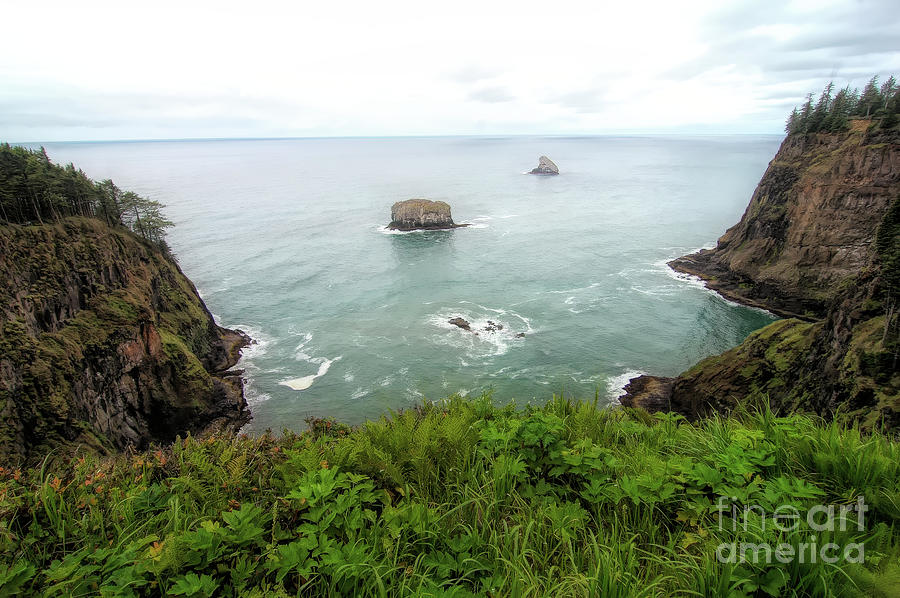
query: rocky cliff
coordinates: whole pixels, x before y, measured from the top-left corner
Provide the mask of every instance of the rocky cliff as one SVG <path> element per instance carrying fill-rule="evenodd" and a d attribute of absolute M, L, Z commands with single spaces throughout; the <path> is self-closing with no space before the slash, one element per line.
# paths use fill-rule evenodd
<path fill-rule="evenodd" d="M 676 378 L 642 377 L 631 382 L 621 400 L 623 404 L 678 411 L 690 417 L 729 409 L 746 400 L 767 399 L 777 408 L 810 410 L 828 417 L 838 413 L 867 425 L 900 425 L 900 375 L 897 370 L 898 327 L 897 322 L 897 269 L 900 265 L 900 218 L 900 135 L 896 128 L 885 130 L 860 119 L 845 132 L 788 135 L 761 180 L 741 221 L 722 236 L 715 248 L 674 260 L 670 267 L 703 278 L 709 287 L 729 298 L 788 317 L 750 335 L 741 345 L 723 354 L 706 359 Z"/>
<path fill-rule="evenodd" d="M 50 225 L 0 225 L 0 393 L 0 459 L 25 459 L 51 450 L 66 451 L 81 443 L 102 451 L 171 440 L 177 435 L 214 426 L 233 428 L 250 419 L 243 396 L 240 372 L 227 372 L 238 361 L 240 348 L 249 340 L 241 333 L 218 327 L 191 283 L 166 253 L 121 227 L 111 228 L 97 219 L 75 217 Z"/>
<path fill-rule="evenodd" d="M 847 133 L 798 135 L 787 137 L 762 178 L 741 220 L 720 238 L 716 248 L 674 260 L 670 265 L 677 270 L 697 275 L 706 280 L 709 286 L 726 296 L 747 304 L 758 305 L 782 315 L 821 318 L 844 282 L 854 278 L 871 260 L 870 248 L 878 225 L 892 201 L 900 191 L 900 150 L 896 130 L 868 132 L 870 121 L 857 120 Z"/>

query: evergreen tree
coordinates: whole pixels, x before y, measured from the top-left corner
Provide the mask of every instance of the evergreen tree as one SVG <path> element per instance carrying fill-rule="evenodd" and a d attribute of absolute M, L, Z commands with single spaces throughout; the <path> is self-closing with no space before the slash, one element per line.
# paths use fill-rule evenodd
<path fill-rule="evenodd" d="M 878 77 L 874 75 L 864 88 L 858 106 L 857 115 L 866 118 L 870 118 L 874 112 L 878 108 L 881 103 L 881 95 L 877 83 Z"/>
<path fill-rule="evenodd" d="M 109 179 L 96 183 L 71 164 L 61 168 L 51 162 L 44 148 L 36 151 L 0 143 L 0 222 L 23 224 L 58 222 L 67 217 L 76 216 L 100 218 L 112 227 L 124 226 L 144 239 L 165 249 L 165 229 L 174 225 L 162 215 L 163 205 L 132 192 L 123 191 Z"/>

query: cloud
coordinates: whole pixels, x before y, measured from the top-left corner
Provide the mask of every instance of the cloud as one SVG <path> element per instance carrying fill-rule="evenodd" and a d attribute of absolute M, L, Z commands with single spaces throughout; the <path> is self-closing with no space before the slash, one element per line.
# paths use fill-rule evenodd
<path fill-rule="evenodd" d="M 451 80 L 460 83 L 475 83 L 486 80 L 496 78 L 502 74 L 502 69 L 488 67 L 483 65 L 469 64 L 454 71 L 447 76 Z"/>
<path fill-rule="evenodd" d="M 493 86 L 489 87 L 484 87 L 473 91 L 468 94 L 468 99 L 479 102 L 490 103 L 501 103 L 514 101 L 515 97 L 506 89 L 499 86 Z"/>
<path fill-rule="evenodd" d="M 863 86 L 870 76 L 900 73 L 900 14 L 893 0 L 741 0 L 725 3 L 706 0 L 686 6 L 670 2 L 598 4 L 589 0 L 572 0 L 563 10 L 543 11 L 520 2 L 461 0 L 451 6 L 399 0 L 376 4 L 350 0 L 339 10 L 327 3 L 303 5 L 273 0 L 259 0 L 252 11 L 225 3 L 202 0 L 185 4 L 162 0 L 151 10 L 127 3 L 87 4 L 48 0 L 41 3 L 11 3 L 0 26 L 0 34 L 9 47 L 28 47 L 30 51 L 0 54 L 0 140 L 45 140 L 160 137 L 453 134 L 584 134 L 664 131 L 781 132 L 787 111 L 833 78 L 837 86 Z M 30 30 L 16 23 L 42 22 L 42 43 L 33 45 Z"/>

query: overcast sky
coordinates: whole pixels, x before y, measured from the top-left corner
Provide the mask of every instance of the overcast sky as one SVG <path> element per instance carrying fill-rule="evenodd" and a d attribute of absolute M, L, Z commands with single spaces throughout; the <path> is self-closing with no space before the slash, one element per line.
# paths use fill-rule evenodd
<path fill-rule="evenodd" d="M 481 134 L 726 133 L 781 133 L 786 114 L 810 91 L 819 91 L 826 81 L 862 87 L 871 75 L 900 74 L 900 8 L 896 0 L 642 2 L 633 0 L 541 3 L 456 0 L 452 2 L 334 1 L 151 2 L 29 1 L 4 0 L 0 25 L 0 141 L 33 141 L 170 138 Z"/>

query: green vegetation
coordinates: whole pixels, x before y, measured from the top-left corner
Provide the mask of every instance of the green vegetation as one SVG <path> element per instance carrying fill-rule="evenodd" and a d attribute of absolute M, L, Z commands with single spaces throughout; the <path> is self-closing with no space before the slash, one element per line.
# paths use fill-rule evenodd
<path fill-rule="evenodd" d="M 554 399 L 541 408 L 496 407 L 488 395 L 472 402 L 455 397 L 440 404 L 430 404 L 352 429 L 329 420 L 309 419 L 310 430 L 302 435 L 188 438 L 151 452 L 105 459 L 87 456 L 26 471 L 0 469 L 0 595 L 91 596 L 711 596 L 895 596 L 900 578 L 900 444 L 891 438 L 801 416 L 776 417 L 767 408 L 689 424 L 677 416 L 601 408 L 595 403 Z M 805 520 L 807 510 L 818 504 L 854 505 L 861 494 L 868 506 L 860 531 L 855 511 L 837 508 L 833 530 L 815 531 Z M 766 564 L 764 550 L 744 552 L 747 562 L 720 562 L 731 542 L 790 546 L 796 557 Z M 785 504 L 797 508 L 802 522 L 776 526 L 770 515 Z M 840 546 L 836 564 L 821 559 L 821 548 L 831 542 Z"/>
<path fill-rule="evenodd" d="M 806 101 L 802 106 L 793 110 L 786 123 L 785 131 L 789 134 L 827 132 L 840 132 L 848 129 L 850 119 L 874 119 L 880 127 L 886 129 L 896 126 L 900 118 L 900 87 L 893 76 L 879 86 L 877 76 L 871 79 L 861 93 L 856 89 L 844 88 L 834 93 L 833 81 L 826 86 L 814 105 L 812 93 L 807 96 Z"/>
<path fill-rule="evenodd" d="M 71 164 L 63 168 L 52 163 L 44 150 L 34 151 L 4 143 L 0 145 L 0 217 L 3 223 L 30 224 L 34 223 L 59 222 L 70 215 L 99 218 L 111 226 L 124 226 L 144 239 L 165 248 L 165 229 L 174 225 L 162 215 L 163 204 L 142 197 L 133 192 L 121 190 L 109 179 L 96 183 Z"/>

